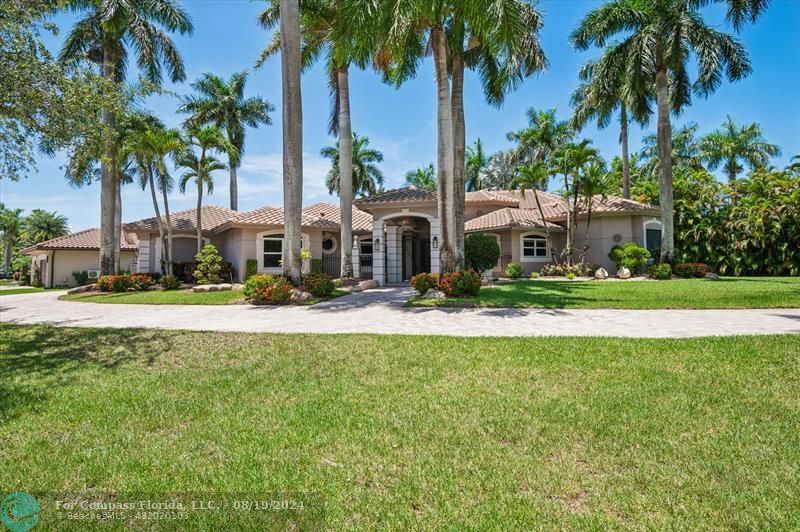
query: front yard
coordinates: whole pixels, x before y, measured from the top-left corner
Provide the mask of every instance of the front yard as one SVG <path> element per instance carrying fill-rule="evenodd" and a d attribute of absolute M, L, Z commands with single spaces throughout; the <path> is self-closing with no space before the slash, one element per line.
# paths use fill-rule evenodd
<path fill-rule="evenodd" d="M 494 307 L 639 309 L 720 309 L 751 308 L 800 308 L 800 277 L 753 277 L 749 278 L 722 278 L 718 280 L 700 279 L 676 279 L 665 281 L 579 281 L 524 280 L 501 283 L 491 287 L 482 288 L 476 298 L 432 299 L 413 299 L 408 303 L 413 306 L 471 306 Z"/>
<path fill-rule="evenodd" d="M 99 303 L 122 304 L 182 305 L 214 305 L 241 304 L 245 303 L 244 293 L 240 290 L 195 293 L 190 290 L 151 290 L 149 291 L 115 293 L 95 292 L 60 296 L 61 300 Z M 347 294 L 343 290 L 335 290 L 329 297 L 312 297 L 299 304 L 306 305 L 311 305 Z"/>
<path fill-rule="evenodd" d="M 670 340 L 483 339 L 352 335 L 272 335 L 58 328 L 1 325 L 0 330 L 0 459 L 0 485 L 25 491 L 136 492 L 317 492 L 324 503 L 324 528 L 416 528 L 527 529 L 545 526 L 563 529 L 792 529 L 800 526 L 800 431 L 800 369 L 798 336 L 775 336 Z M 237 528 L 229 519 L 205 523 L 206 528 Z"/>

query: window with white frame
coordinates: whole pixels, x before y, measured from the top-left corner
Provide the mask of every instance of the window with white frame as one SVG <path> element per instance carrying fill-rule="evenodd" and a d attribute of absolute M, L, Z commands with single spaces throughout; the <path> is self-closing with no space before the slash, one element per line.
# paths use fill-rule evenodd
<path fill-rule="evenodd" d="M 282 252 L 283 234 L 271 234 L 263 237 L 262 260 L 261 268 L 278 268 L 281 266 Z"/>
<path fill-rule="evenodd" d="M 651 255 L 656 255 L 661 246 L 662 228 L 661 222 L 657 220 L 649 220 L 644 222 L 644 232 L 645 246 L 651 253 Z"/>
<path fill-rule="evenodd" d="M 549 247 L 546 239 L 544 236 L 537 234 L 525 234 L 521 236 L 521 260 L 524 262 L 532 262 L 536 261 L 547 260 L 549 256 Z"/>

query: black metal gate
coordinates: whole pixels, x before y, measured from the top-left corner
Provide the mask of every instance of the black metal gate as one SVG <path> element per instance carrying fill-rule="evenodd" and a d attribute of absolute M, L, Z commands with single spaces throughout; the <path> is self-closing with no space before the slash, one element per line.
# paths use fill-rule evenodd
<path fill-rule="evenodd" d="M 360 278 L 366 280 L 373 279 L 373 255 L 369 254 L 369 255 L 362 254 L 360 257 Z"/>
<path fill-rule="evenodd" d="M 323 254 L 322 260 L 322 264 L 323 272 L 333 278 L 339 278 L 341 270 L 341 258 L 339 255 L 327 254 Z"/>

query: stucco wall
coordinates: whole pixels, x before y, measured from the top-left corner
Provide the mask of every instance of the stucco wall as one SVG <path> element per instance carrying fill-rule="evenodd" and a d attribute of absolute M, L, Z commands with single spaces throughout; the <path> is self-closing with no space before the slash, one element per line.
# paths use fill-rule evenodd
<path fill-rule="evenodd" d="M 53 276 L 51 286 L 68 286 L 73 287 L 78 285 L 71 273 L 77 271 L 94 270 L 99 269 L 99 252 L 94 250 L 78 251 L 56 250 L 53 257 Z M 124 271 L 135 271 L 136 253 L 131 251 L 122 251 L 120 255 L 120 268 Z"/>

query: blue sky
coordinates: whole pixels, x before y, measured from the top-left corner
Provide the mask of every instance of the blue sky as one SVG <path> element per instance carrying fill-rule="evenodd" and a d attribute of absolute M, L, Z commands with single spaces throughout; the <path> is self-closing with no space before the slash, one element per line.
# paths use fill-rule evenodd
<path fill-rule="evenodd" d="M 707 100 L 695 98 L 691 107 L 673 121 L 674 125 L 697 121 L 701 135 L 718 127 L 729 113 L 739 123 L 760 122 L 766 139 L 780 145 L 784 155 L 773 163 L 782 167 L 792 155 L 800 153 L 800 106 L 797 102 L 797 89 L 800 85 L 800 47 L 796 46 L 800 30 L 800 0 L 775 0 L 759 23 L 746 27 L 740 37 L 750 52 L 754 71 L 746 80 L 732 84 L 726 82 Z M 578 67 L 598 52 L 577 52 L 570 47 L 567 37 L 585 13 L 599 2 L 579 0 L 544 0 L 540 5 L 546 17 L 541 37 L 551 68 L 523 83 L 498 110 L 485 104 L 476 75 L 468 73 L 465 88 L 465 106 L 468 144 L 480 136 L 488 153 L 510 147 L 505 133 L 525 126 L 525 109 L 557 108 L 563 119 L 569 115 L 569 97 L 576 84 Z M 405 171 L 435 161 L 435 89 L 432 65 L 428 59 L 416 78 L 398 89 L 384 85 L 372 71 L 351 73 L 353 130 L 370 138 L 371 146 L 383 152 L 387 188 L 403 185 Z M 183 0 L 196 28 L 192 37 L 174 37 L 186 63 L 187 83 L 167 86 L 175 94 L 189 93 L 188 82 L 209 71 L 225 76 L 251 67 L 269 36 L 254 22 L 264 3 L 244 0 Z M 282 206 L 280 101 L 281 93 L 279 57 L 250 75 L 248 93 L 262 95 L 274 104 L 273 125 L 249 131 L 240 179 L 240 209 L 245 210 L 267 205 Z M 9 207 L 43 208 L 67 215 L 73 230 L 99 226 L 99 184 L 80 190 L 69 189 L 63 177 L 64 156 L 39 158 L 38 171 L 22 182 L 0 181 L 2 201 Z M 303 77 L 304 133 L 304 204 L 336 200 L 325 191 L 324 179 L 329 163 L 318 155 L 321 147 L 335 143 L 327 133 L 329 103 L 327 82 L 321 67 L 315 67 Z M 130 185 L 123 190 L 123 218 L 128 221 L 153 215 L 149 195 Z M 588 126 L 582 134 L 592 139 L 608 160 L 618 153 L 618 132 L 613 125 L 604 131 Z M 145 103 L 169 125 L 178 126 L 182 118 L 174 113 L 177 97 L 152 97 Z M 216 193 L 207 199 L 207 203 L 228 206 L 227 172 L 217 173 Z M 193 207 L 196 200 L 190 192 L 185 196 L 175 192 L 169 200 L 172 211 Z M 55 18 L 63 33 L 47 42 L 56 50 L 75 17 L 65 14 Z M 706 20 L 724 29 L 723 11 L 715 7 L 705 11 Z M 631 135 L 631 151 L 639 149 L 642 132 L 634 128 Z"/>

